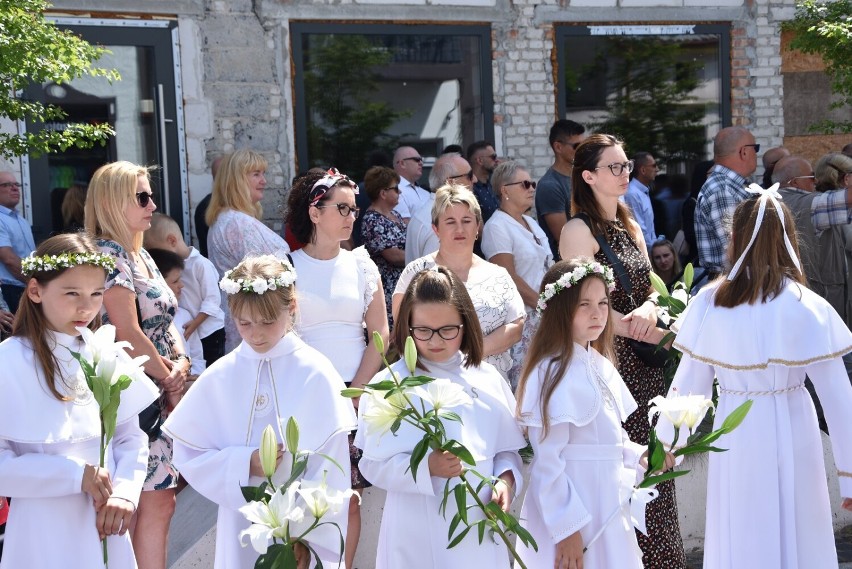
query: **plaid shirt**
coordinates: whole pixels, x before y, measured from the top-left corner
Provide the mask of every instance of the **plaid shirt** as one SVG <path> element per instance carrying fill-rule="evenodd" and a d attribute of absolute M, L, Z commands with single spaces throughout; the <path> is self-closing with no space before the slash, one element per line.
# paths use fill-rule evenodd
<path fill-rule="evenodd" d="M 818 232 L 826 230 L 832 227 L 852 223 L 852 209 L 847 206 L 847 190 L 841 189 L 819 193 L 813 200 L 811 209 L 813 229 Z"/>
<path fill-rule="evenodd" d="M 719 273 L 723 272 L 729 235 L 730 219 L 737 205 L 752 195 L 746 189 L 749 182 L 746 178 L 726 167 L 717 164 L 713 167 L 700 191 L 695 212 L 695 227 L 700 265 L 710 271 Z"/>

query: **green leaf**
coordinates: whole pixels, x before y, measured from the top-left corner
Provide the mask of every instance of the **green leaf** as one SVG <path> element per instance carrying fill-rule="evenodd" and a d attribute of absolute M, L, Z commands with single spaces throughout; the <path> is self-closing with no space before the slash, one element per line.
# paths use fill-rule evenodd
<path fill-rule="evenodd" d="M 311 452 L 310 455 L 314 455 L 319 456 L 330 462 L 335 466 L 342 472 L 344 472 L 343 468 L 337 460 L 330 456 L 322 453 L 316 452 Z M 305 450 L 301 452 L 306 452 Z"/>
<path fill-rule="evenodd" d="M 454 439 L 450 439 L 443 444 L 440 448 L 453 454 L 466 463 L 474 467 L 476 463 L 470 451 L 460 443 Z"/>
<path fill-rule="evenodd" d="M 697 454 L 709 452 L 725 452 L 729 449 L 727 449 L 705 445 L 690 445 L 677 450 L 673 454 L 676 456 L 684 456 L 692 454 Z"/>
<path fill-rule="evenodd" d="M 532 536 L 529 531 L 519 524 L 518 524 L 513 527 L 513 531 L 517 536 L 526 546 L 531 547 L 537 552 L 538 548 L 537 544 Z"/>
<path fill-rule="evenodd" d="M 454 547 L 459 544 L 473 527 L 473 526 L 468 525 L 448 544 L 447 549 L 450 549 Z"/>
<path fill-rule="evenodd" d="M 486 526 L 486 520 L 480 520 L 477 524 L 478 537 L 478 541 L 480 545 L 482 544 L 484 537 Z"/>
<path fill-rule="evenodd" d="M 405 378 L 400 382 L 400 385 L 405 388 L 414 387 L 430 383 L 435 381 L 435 378 L 420 375 L 418 376 L 413 376 Z"/>
<path fill-rule="evenodd" d="M 466 525 L 468 524 L 467 511 L 467 492 L 464 484 L 460 483 L 454 487 L 453 491 L 458 514 Z"/>
<path fill-rule="evenodd" d="M 638 487 L 641 488 L 647 488 L 659 483 L 688 474 L 690 471 L 682 470 L 677 471 L 670 471 L 657 475 L 650 476 L 642 480 Z"/>
<path fill-rule="evenodd" d="M 398 387 L 396 383 L 392 380 L 388 379 L 373 383 L 369 383 L 369 388 L 374 391 L 388 391 L 394 389 Z"/>
<path fill-rule="evenodd" d="M 457 413 L 450 411 L 442 410 L 439 412 L 439 416 L 444 419 L 452 421 L 456 421 L 463 424 L 461 417 Z"/>
<path fill-rule="evenodd" d="M 252 486 L 240 486 L 241 492 L 246 502 L 251 502 L 259 500 L 258 487 Z"/>
<path fill-rule="evenodd" d="M 747 400 L 728 415 L 723 422 L 720 429 L 725 431 L 725 433 L 729 433 L 740 425 L 750 410 L 754 400 Z"/>
<path fill-rule="evenodd" d="M 450 492 L 450 479 L 446 479 L 443 490 L 443 494 L 440 506 L 439 507 L 439 513 L 441 513 L 442 517 L 446 518 L 446 508 Z"/>
<path fill-rule="evenodd" d="M 409 464 L 410 471 L 415 482 L 419 466 L 429 449 L 429 444 L 430 438 L 428 435 L 424 435 L 424 437 L 417 443 L 412 451 Z"/>
<path fill-rule="evenodd" d="M 368 392 L 364 389 L 354 388 L 347 388 L 342 390 L 341 391 L 341 396 L 348 398 L 352 398 L 359 397 Z"/>
<path fill-rule="evenodd" d="M 453 516 L 453 517 L 450 523 L 449 528 L 447 539 L 451 540 L 454 533 L 458 526 L 461 521 L 461 516 L 457 514 Z"/>

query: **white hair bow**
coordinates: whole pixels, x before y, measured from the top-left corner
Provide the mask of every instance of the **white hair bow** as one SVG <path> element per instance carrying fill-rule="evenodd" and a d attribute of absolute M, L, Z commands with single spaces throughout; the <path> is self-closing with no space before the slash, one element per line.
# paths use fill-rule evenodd
<path fill-rule="evenodd" d="M 764 189 L 759 184 L 752 183 L 747 188 L 748 192 L 758 195 L 759 205 L 758 214 L 750 240 L 729 273 L 727 280 L 731 281 L 736 277 L 746 256 L 755 240 L 764 217 L 767 203 L 769 200 L 773 204 L 780 221 L 782 227 L 785 245 L 788 253 L 797 269 L 801 272 L 801 266 L 798 258 L 786 232 L 785 222 L 783 213 L 780 202 L 782 198 L 778 191 L 779 184 L 775 183 L 771 187 Z"/>

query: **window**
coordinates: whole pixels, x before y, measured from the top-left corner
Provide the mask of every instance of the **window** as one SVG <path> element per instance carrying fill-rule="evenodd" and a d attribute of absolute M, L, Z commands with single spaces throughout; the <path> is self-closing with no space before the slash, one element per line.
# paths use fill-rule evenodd
<path fill-rule="evenodd" d="M 356 179 L 361 179 L 371 154 L 377 150 L 389 156 L 399 144 L 408 144 L 418 149 L 428 165 L 449 144 L 465 145 L 479 139 L 493 139 L 493 119 L 491 77 L 490 28 L 486 26 L 316 24 L 292 23 L 291 29 L 295 90 L 296 147 L 298 168 L 303 171 L 309 168 L 334 166 Z"/>

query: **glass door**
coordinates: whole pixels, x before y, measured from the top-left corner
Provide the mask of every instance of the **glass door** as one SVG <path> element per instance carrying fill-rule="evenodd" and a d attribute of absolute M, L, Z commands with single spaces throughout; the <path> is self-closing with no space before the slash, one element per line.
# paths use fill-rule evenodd
<path fill-rule="evenodd" d="M 179 128 L 172 33 L 175 22 L 151 22 L 151 26 L 119 26 L 117 21 L 97 21 L 75 20 L 71 26 L 59 21 L 60 26 L 79 34 L 90 43 L 102 45 L 110 51 L 97 62 L 97 66 L 118 69 L 122 80 L 110 83 L 102 78 L 83 77 L 64 84 L 49 83 L 30 86 L 26 97 L 60 106 L 69 115 L 65 121 L 42 124 L 27 123 L 28 131 L 41 128 L 62 129 L 70 122 L 108 122 L 117 133 L 106 145 L 85 149 L 72 148 L 67 151 L 30 160 L 30 194 L 33 231 L 37 241 L 70 227 L 62 215 L 62 203 L 68 188 L 76 184 L 86 187 L 94 171 L 104 163 L 123 160 L 152 167 L 152 188 L 159 211 L 169 214 L 184 227 L 184 208 Z"/>

